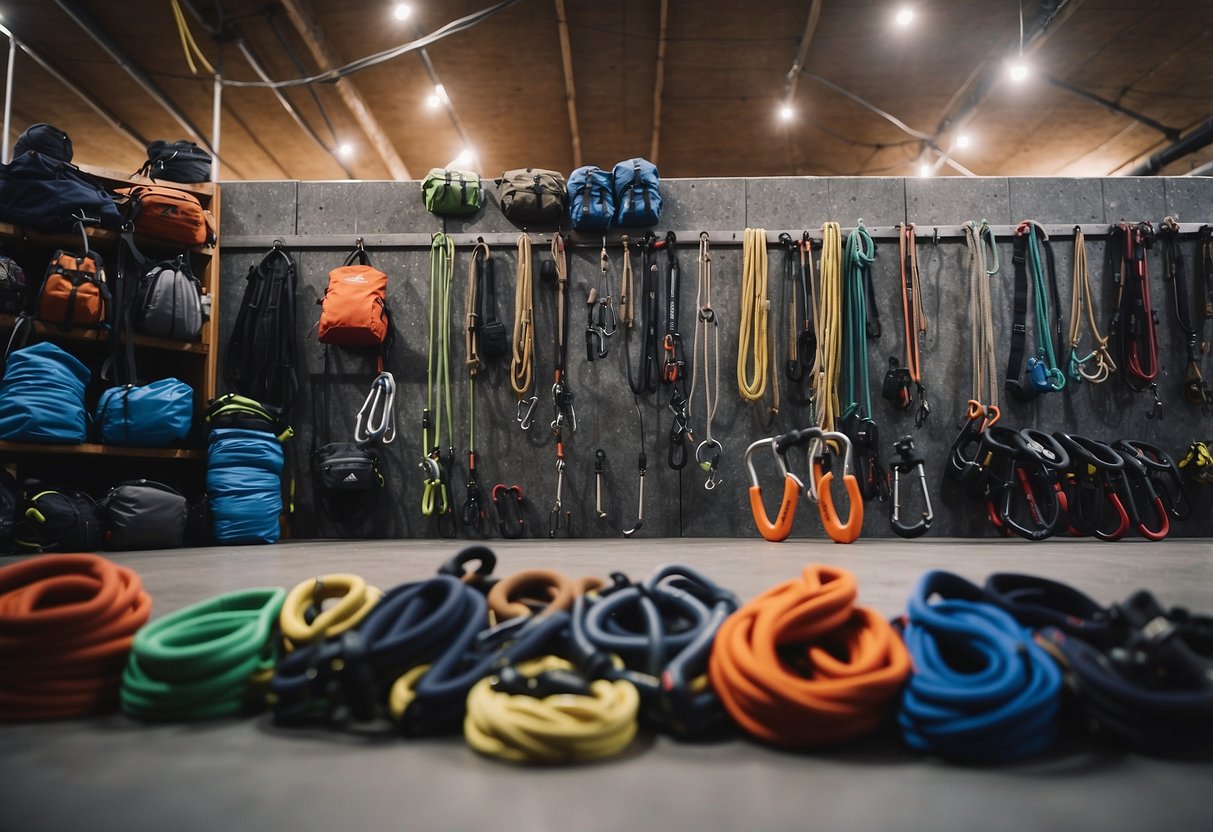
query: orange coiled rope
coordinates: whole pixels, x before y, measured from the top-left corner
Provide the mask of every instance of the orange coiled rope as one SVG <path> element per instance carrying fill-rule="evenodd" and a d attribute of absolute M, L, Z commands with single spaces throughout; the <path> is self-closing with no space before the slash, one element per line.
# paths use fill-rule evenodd
<path fill-rule="evenodd" d="M 908 654 L 900 638 L 888 622 L 869 608 L 855 606 L 857 584 L 853 573 L 837 567 L 810 564 L 801 577 L 778 584 L 744 605 L 724 622 L 716 637 L 709 665 L 710 681 L 733 719 L 752 736 L 780 747 L 805 748 L 841 742 L 864 734 L 878 727 L 911 669 Z"/>
<path fill-rule="evenodd" d="M 29 720 L 65 718 L 116 708 L 121 677 L 134 634 L 149 618 L 152 603 L 136 573 L 91 553 L 42 556 L 0 568 L 0 720 Z"/>

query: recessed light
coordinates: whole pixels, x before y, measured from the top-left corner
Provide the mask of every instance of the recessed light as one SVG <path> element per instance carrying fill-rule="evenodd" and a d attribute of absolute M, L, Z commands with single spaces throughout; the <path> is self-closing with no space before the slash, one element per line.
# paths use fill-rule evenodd
<path fill-rule="evenodd" d="M 353 155 L 354 149 L 350 143 L 341 143 L 336 149 L 337 155 L 342 158 L 348 158 Z"/>
<path fill-rule="evenodd" d="M 790 121 L 794 115 L 794 109 L 789 105 L 786 104 L 780 107 L 779 114 L 780 118 L 784 121 Z"/>
<path fill-rule="evenodd" d="M 930 177 L 933 173 L 933 169 L 931 165 L 927 163 L 923 163 L 919 165 L 918 172 L 918 177 Z"/>
<path fill-rule="evenodd" d="M 1022 82 L 1028 77 L 1029 71 L 1028 67 L 1021 59 L 1012 63 L 1009 68 L 1009 75 L 1012 81 L 1018 82 Z"/>
<path fill-rule="evenodd" d="M 400 21 L 404 21 L 410 17 L 412 13 L 412 7 L 409 5 L 404 3 L 400 3 L 395 5 L 393 12 L 395 18 Z"/>
<path fill-rule="evenodd" d="M 913 9 L 908 6 L 902 6 L 895 15 L 895 21 L 899 26 L 906 27 L 912 23 L 915 15 Z"/>
<path fill-rule="evenodd" d="M 971 144 L 971 138 L 966 134 L 957 135 L 955 142 L 956 147 L 962 149 L 969 147 Z"/>
<path fill-rule="evenodd" d="M 446 166 L 449 168 L 469 168 L 474 162 L 476 157 L 474 151 L 469 148 L 463 148 L 457 156 Z"/>

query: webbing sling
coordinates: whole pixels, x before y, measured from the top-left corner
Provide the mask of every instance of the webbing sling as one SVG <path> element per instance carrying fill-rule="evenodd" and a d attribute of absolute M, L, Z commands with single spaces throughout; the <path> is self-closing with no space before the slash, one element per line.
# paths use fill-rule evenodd
<path fill-rule="evenodd" d="M 1049 295 L 1051 291 L 1053 308 L 1059 306 L 1052 251 L 1042 225 L 1030 220 L 1020 223 L 1016 228 L 1013 251 L 1013 262 L 1015 270 L 1011 346 L 1005 375 L 1004 388 L 1019 401 L 1030 401 L 1040 394 L 1065 389 L 1065 375 L 1058 366 L 1051 324 Z M 1021 378 L 1027 344 L 1028 291 L 1031 291 L 1037 341 L 1036 355 L 1028 358 L 1028 383 L 1024 384 Z M 1056 339 L 1060 343 L 1060 315 Z M 1042 245 L 1045 259 L 1041 255 Z"/>
<path fill-rule="evenodd" d="M 893 627 L 874 610 L 854 605 L 858 592 L 855 575 L 838 567 L 809 565 L 801 577 L 782 582 L 745 604 L 722 624 L 712 648 L 709 670 L 712 684 L 732 718 L 749 734 L 769 744 L 791 748 L 809 748 L 845 742 L 875 730 L 884 720 L 911 668 L 908 653 Z M 796 655 L 795 663 L 784 659 L 785 655 Z"/>
<path fill-rule="evenodd" d="M 706 490 L 712 491 L 720 481 L 716 474 L 723 448 L 721 444 L 713 435 L 712 429 L 719 402 L 719 378 L 720 364 L 719 341 L 719 316 L 713 305 L 712 292 L 712 257 L 708 232 L 700 232 L 696 296 L 697 315 L 692 354 L 692 384 L 687 400 L 687 418 L 691 419 L 701 372 L 703 378 L 705 422 L 704 439 L 695 448 L 695 461 L 707 475 L 704 485 Z"/>
<path fill-rule="evenodd" d="M 662 344 L 664 360 L 662 366 L 662 383 L 672 388 L 668 408 L 672 416 L 668 439 L 668 466 L 674 470 L 680 470 L 686 466 L 688 458 L 688 446 L 693 440 L 689 425 L 688 402 L 686 391 L 687 363 L 680 328 L 681 292 L 681 269 L 676 253 L 676 235 L 671 231 L 666 236 L 662 244 L 665 249 L 664 272 L 666 315 Z"/>
<path fill-rule="evenodd" d="M 1203 380 L 1201 369 L 1202 357 L 1200 345 L 1200 334 L 1192 318 L 1191 309 L 1191 298 L 1184 269 L 1185 261 L 1179 245 L 1179 225 L 1173 217 L 1169 216 L 1164 219 L 1158 236 L 1163 246 L 1163 262 L 1165 279 L 1172 285 L 1173 307 L 1176 322 L 1184 338 L 1187 355 L 1184 389 L 1188 402 L 1208 407 L 1213 404 L 1213 394 Z"/>
<path fill-rule="evenodd" d="M 0 721 L 33 720 L 73 717 L 116 708 L 122 672 L 135 632 L 148 621 L 152 604 L 137 573 L 94 554 L 64 554 L 23 560 L 0 568 Z"/>
<path fill-rule="evenodd" d="M 443 416 L 445 411 L 448 444 L 453 445 L 453 410 L 451 400 L 449 345 L 450 296 L 454 269 L 454 241 L 444 233 L 438 233 L 433 236 L 430 253 L 429 326 L 427 361 L 427 395 L 422 417 L 422 460 L 419 465 L 425 475 L 421 507 L 423 516 L 441 518 L 452 513 L 446 466 L 443 462 L 442 445 Z M 453 455 L 453 447 L 448 447 L 446 457 L 448 464 Z"/>
<path fill-rule="evenodd" d="M 762 400 L 767 390 L 771 341 L 768 324 L 770 304 L 768 298 L 768 263 L 765 229 L 745 228 L 743 242 L 743 262 L 738 356 L 736 371 L 739 394 L 744 401 L 755 402 Z M 771 380 L 774 385 L 771 412 L 778 413 L 778 376 L 773 374 Z"/>
<path fill-rule="evenodd" d="M 524 232 L 517 241 L 516 275 L 510 373 L 511 388 L 517 397 L 516 420 L 524 431 L 530 428 L 534 411 L 538 401 L 537 397 L 530 394 L 533 378 L 534 334 L 534 302 L 532 284 L 533 279 L 530 237 Z"/>
<path fill-rule="evenodd" d="M 818 427 L 827 432 L 836 430 L 836 422 L 840 417 L 837 382 L 842 350 L 842 270 L 843 252 L 841 229 L 838 223 L 828 222 L 822 226 L 823 239 L 820 263 L 820 292 L 814 292 L 816 329 L 818 337 L 813 372 L 814 381 L 813 416 Z"/>
<path fill-rule="evenodd" d="M 709 654 L 718 628 L 739 605 L 738 599 L 696 570 L 680 565 L 668 565 L 659 568 L 641 584 L 632 584 L 618 575 L 613 585 L 575 599 L 571 625 L 571 652 L 577 666 L 591 677 L 630 681 L 641 694 L 641 719 L 650 727 L 688 738 L 713 734 L 725 726 L 725 714 L 706 677 Z"/>
<path fill-rule="evenodd" d="M 1071 308 L 1069 324 L 1069 347 L 1068 376 L 1075 382 L 1088 381 L 1096 385 L 1106 381 L 1117 368 L 1108 350 L 1108 338 L 1101 335 L 1095 319 L 1084 234 L 1080 226 L 1075 226 L 1073 249 L 1073 277 L 1071 285 Z M 1085 356 L 1079 358 L 1078 347 L 1081 340 L 1084 304 L 1086 312 L 1086 318 L 1094 343 L 1092 351 Z M 1093 370 L 1087 369 L 1087 365 L 1094 360 L 1095 366 Z"/>
<path fill-rule="evenodd" d="M 629 386 L 634 396 L 656 392 L 660 385 L 660 369 L 658 363 L 659 338 L 658 333 L 659 303 L 657 289 L 656 238 L 647 232 L 641 243 L 642 267 L 640 299 L 641 306 L 639 326 L 635 327 L 641 331 L 640 351 L 633 364 L 631 335 L 635 318 L 634 309 L 635 297 L 629 290 L 633 287 L 628 246 L 625 240 L 624 288 L 620 291 L 626 329 L 624 344 Z"/>
<path fill-rule="evenodd" d="M 979 222 L 969 221 L 964 224 L 969 285 L 970 350 L 971 362 L 971 388 L 966 418 L 970 420 L 989 416 L 996 421 L 1000 411 L 995 359 L 995 334 L 990 293 L 990 282 L 999 271 L 999 260 L 995 237 L 986 219 Z"/>
<path fill-rule="evenodd" d="M 974 762 L 1006 762 L 1036 755 L 1048 749 L 1057 738 L 1062 675 L 1047 653 L 1033 642 L 1031 632 L 1000 608 L 987 602 L 981 589 L 955 574 L 931 570 L 922 577 L 908 602 L 903 634 L 914 670 L 903 694 L 898 719 L 903 739 L 912 748 L 955 760 Z"/>
<path fill-rule="evenodd" d="M 1158 364 L 1156 334 L 1156 318 L 1151 305 L 1147 257 L 1155 237 L 1152 225 L 1148 222 L 1122 223 L 1115 226 L 1109 250 L 1115 259 L 1113 272 L 1117 288 L 1117 303 L 1110 329 L 1110 336 L 1118 345 L 1118 365 L 1123 383 L 1131 391 L 1137 393 L 1150 389 L 1155 401 L 1151 416 L 1161 415 L 1162 404 L 1157 395 Z"/>

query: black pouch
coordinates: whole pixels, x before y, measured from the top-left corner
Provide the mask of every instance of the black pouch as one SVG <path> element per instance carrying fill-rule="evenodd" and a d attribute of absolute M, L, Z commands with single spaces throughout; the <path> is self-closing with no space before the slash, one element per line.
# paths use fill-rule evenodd
<path fill-rule="evenodd" d="M 479 336 L 479 345 L 481 354 L 486 358 L 497 359 L 509 354 L 511 348 L 508 330 L 503 322 L 494 320 L 486 322 L 481 325 Z"/>
<path fill-rule="evenodd" d="M 354 443 L 331 443 L 314 450 L 313 463 L 319 497 L 333 499 L 347 499 L 352 496 L 376 494 L 384 483 L 379 468 L 379 459 L 377 455 Z"/>
<path fill-rule="evenodd" d="M 106 545 L 109 550 L 165 549 L 182 547 L 184 541 L 189 512 L 187 500 L 183 495 L 167 485 L 144 479 L 123 482 L 111 489 L 101 503 L 107 519 Z"/>
<path fill-rule="evenodd" d="M 23 490 L 25 495 L 18 513 L 13 542 L 24 552 L 90 552 L 99 549 L 103 541 L 104 516 L 98 504 L 87 494 L 77 491 L 45 489 L 33 481 L 26 481 Z"/>

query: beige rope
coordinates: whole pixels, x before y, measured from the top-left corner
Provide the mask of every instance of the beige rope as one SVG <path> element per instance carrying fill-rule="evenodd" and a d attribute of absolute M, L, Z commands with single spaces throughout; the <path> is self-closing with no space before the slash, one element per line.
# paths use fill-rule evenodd
<path fill-rule="evenodd" d="M 486 265 L 490 254 L 489 246 L 483 242 L 478 242 L 473 250 L 469 266 L 468 283 L 465 306 L 465 341 L 466 355 L 465 364 L 469 377 L 474 377 L 478 372 L 481 360 L 479 355 L 475 333 L 479 326 L 478 315 L 476 308 L 479 288 L 477 284 L 477 257 L 481 256 Z"/>
<path fill-rule="evenodd" d="M 814 365 L 814 406 L 818 426 L 827 431 L 833 431 L 840 412 L 837 384 L 841 362 L 842 332 L 842 241 L 840 224 L 833 222 L 823 224 L 823 240 L 820 264 L 820 286 L 814 297 L 819 307 L 815 311 L 818 338 L 817 353 Z"/>
<path fill-rule="evenodd" d="M 1117 368 L 1108 350 L 1108 338 L 1101 335 L 1096 322 L 1093 305 L 1084 235 L 1081 228 L 1075 227 L 1069 337 L 1071 357 L 1071 369 L 1076 368 L 1082 378 L 1094 384 L 1105 382 Z M 1093 358 L 1097 369 L 1089 372 L 1085 367 L 1086 359 L 1076 361 L 1075 356 L 1082 334 L 1081 330 L 1084 302 L 1086 307 L 1086 316 L 1095 346 L 1088 359 Z"/>
<path fill-rule="evenodd" d="M 712 424 L 716 414 L 719 401 L 719 321 L 712 303 L 712 260 L 709 235 L 705 232 L 700 235 L 696 297 L 697 319 L 694 334 L 692 370 L 692 383 L 687 404 L 687 415 L 690 422 L 699 381 L 699 375 L 702 367 L 704 380 L 704 401 L 706 413 L 705 441 L 713 443 Z M 713 386 L 718 390 L 713 395 Z M 709 376 L 709 366 L 713 369 Z"/>
<path fill-rule="evenodd" d="M 744 232 L 741 307 L 737 377 L 739 394 L 745 401 L 757 401 L 762 399 L 766 391 L 770 343 L 768 328 L 769 301 L 767 296 L 768 276 L 768 264 L 765 229 L 746 228 Z"/>
<path fill-rule="evenodd" d="M 630 330 L 634 321 L 634 281 L 628 235 L 622 235 L 621 239 L 623 250 L 623 254 L 621 270 L 620 299 L 620 319 L 626 329 Z"/>
<path fill-rule="evenodd" d="M 512 335 L 511 388 L 521 401 L 525 398 L 532 385 L 534 337 L 533 330 L 533 308 L 531 243 L 528 235 L 524 233 L 518 237 L 517 249 L 514 326 Z"/>

